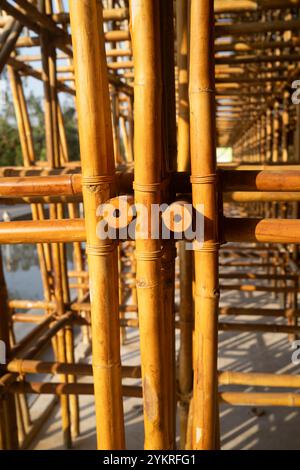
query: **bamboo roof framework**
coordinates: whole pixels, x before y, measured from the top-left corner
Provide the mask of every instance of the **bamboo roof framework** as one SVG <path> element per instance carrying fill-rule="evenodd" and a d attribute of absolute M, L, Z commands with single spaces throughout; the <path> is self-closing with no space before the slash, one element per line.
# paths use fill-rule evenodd
<path fill-rule="evenodd" d="M 28 394 L 49 394 L 59 399 L 64 447 L 70 448 L 81 432 L 81 410 L 78 395 L 95 395 L 97 449 L 125 449 L 127 429 L 123 408 L 123 397 L 143 399 L 144 449 L 182 449 L 205 450 L 220 449 L 222 440 L 219 406 L 298 406 L 299 375 L 218 370 L 218 331 L 285 333 L 291 342 L 299 332 L 298 320 L 300 219 L 300 104 L 295 104 L 300 54 L 300 0 L 70 0 L 66 2 L 59 0 L 0 0 L 0 72 L 8 75 L 22 153 L 22 167 L 0 167 L 0 200 L 7 206 L 23 203 L 30 205 L 31 220 L 0 221 L 0 244 L 36 244 L 43 287 L 43 300 L 9 298 L 2 265 L 0 271 L 0 338 L 7 346 L 7 361 L 0 368 L 0 448 L 6 450 L 28 448 L 56 404 L 54 399 L 37 420 L 32 421 Z M 200 206 L 204 221 L 203 244 L 187 251 L 185 237 L 176 238 L 174 229 L 167 241 L 160 232 L 157 238 L 124 237 L 100 239 L 97 234 L 99 204 L 111 202 L 118 212 L 123 196 L 149 209 L 144 221 L 150 228 L 155 204 L 192 203 L 194 223 Z M 43 84 L 46 160 L 36 153 L 24 77 Z M 76 103 L 80 149 L 77 161 L 70 161 L 61 97 L 67 96 Z M 277 299 L 279 308 L 262 308 L 253 295 L 254 307 L 218 304 L 225 292 L 262 292 Z M 120 345 L 125 344 L 128 327 L 139 330 L 141 365 L 123 365 Z M 80 327 L 79 340 L 92 346 L 92 365 L 75 362 L 74 338 Z M 229 164 L 217 164 L 216 147 L 232 149 L 233 161 Z M 33 330 L 19 341 L 15 337 L 16 324 L 31 323 Z M 235 392 L 234 384 L 268 388 L 272 391 Z M 55 375 L 55 381 L 32 380 L 32 374 Z M 43 361 L 40 355 L 47 348 L 53 351 L 53 361 Z M 67 264 L 66 245 L 72 252 L 72 270 Z M 263 317 L 263 323 L 250 322 L 253 316 Z M 272 386 L 292 389 L 273 393 Z M 179 437 L 176 432 L 177 415 L 180 421 Z M 136 380 L 130 386 L 124 379 Z"/>

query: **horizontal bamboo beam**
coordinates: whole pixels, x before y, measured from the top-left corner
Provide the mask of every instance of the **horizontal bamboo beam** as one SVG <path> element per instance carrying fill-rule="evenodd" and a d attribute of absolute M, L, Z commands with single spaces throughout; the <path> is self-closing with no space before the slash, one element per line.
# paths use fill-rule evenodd
<path fill-rule="evenodd" d="M 64 395 L 94 395 L 94 385 L 91 383 L 66 383 L 44 382 L 29 382 L 24 381 L 13 383 L 9 386 L 7 392 L 10 393 L 24 394 L 28 393 L 33 394 L 51 394 L 59 396 Z M 142 388 L 139 386 L 128 386 L 122 385 L 122 395 L 128 397 L 142 397 Z"/>
<path fill-rule="evenodd" d="M 256 386 L 269 387 L 296 388 L 300 388 L 300 376 L 298 375 L 285 374 L 257 373 L 249 373 L 229 371 L 219 371 L 218 377 L 219 385 L 239 385 Z"/>
<path fill-rule="evenodd" d="M 300 315 L 300 310 L 291 309 L 281 309 L 259 308 L 251 308 L 229 307 L 221 307 L 219 310 L 219 315 L 228 316 L 256 316 L 277 317 L 281 317 L 292 318 Z"/>
<path fill-rule="evenodd" d="M 20 374 L 50 374 L 54 375 L 61 374 L 69 374 L 79 376 L 93 376 L 92 365 L 78 363 L 74 364 L 57 362 L 47 362 L 30 360 L 14 359 L 2 368 L 8 372 L 12 372 Z M 141 378 L 141 371 L 139 366 L 126 366 L 122 365 L 122 378 Z"/>
<path fill-rule="evenodd" d="M 300 243 L 300 220 L 286 219 L 258 219 L 246 218 L 242 219 L 238 218 L 224 218 L 224 227 L 226 240 L 232 242 L 251 242 L 274 243 Z"/>
<path fill-rule="evenodd" d="M 225 284 L 220 286 L 221 291 L 222 290 L 237 290 L 243 292 L 268 292 L 287 293 L 298 292 L 298 289 L 295 289 L 295 287 L 288 287 L 282 286 L 284 287 L 276 286 L 268 286 L 249 284 Z"/>
<path fill-rule="evenodd" d="M 127 8 L 118 8 L 108 9 L 104 8 L 103 11 L 103 20 L 106 21 L 120 21 L 124 20 L 129 19 L 129 12 Z M 61 12 L 63 13 L 54 14 L 52 15 L 52 19 L 56 22 L 64 24 L 68 24 L 70 21 L 70 17 L 68 12 Z"/>
<path fill-rule="evenodd" d="M 81 174 L 78 173 L 74 174 L 70 174 L 46 176 L 22 176 L 18 177 L 12 176 L 8 176 L 0 177 L 0 198 L 10 198 L 31 197 L 46 196 L 44 197 L 57 196 L 63 197 L 82 195 L 81 178 Z M 282 171 L 276 170 L 243 170 L 239 172 L 235 170 L 219 170 L 223 192 L 249 191 L 288 192 L 300 192 L 300 169 L 289 170 L 282 167 Z M 125 173 L 121 172 L 116 174 L 116 184 L 118 192 L 128 194 L 132 192 L 132 186 L 134 177 L 133 173 Z M 172 173 L 171 178 L 175 187 L 180 187 L 182 193 L 191 191 L 189 179 L 189 174 L 184 172 Z"/>
<path fill-rule="evenodd" d="M 256 393 L 234 392 L 223 392 L 219 394 L 219 398 L 220 402 L 226 404 L 230 405 L 247 406 L 265 406 L 300 407 L 300 395 L 293 393 Z"/>
<path fill-rule="evenodd" d="M 282 171 L 262 170 L 253 170 L 242 170 L 241 172 L 237 172 L 234 170 L 225 170 L 221 172 L 222 189 L 227 192 L 238 191 L 268 191 L 277 192 L 281 191 L 286 192 L 293 192 L 300 191 L 300 171 L 298 170 L 291 171 L 282 169 Z"/>
<path fill-rule="evenodd" d="M 235 323 L 231 323 L 219 322 L 218 327 L 219 331 L 225 331 L 248 332 L 255 333 L 260 332 L 282 334 L 294 334 L 300 332 L 300 326 L 292 325 L 294 326 L 288 325 L 266 324 Z"/>
<path fill-rule="evenodd" d="M 214 9 L 215 13 L 241 13 L 249 11 L 265 10 L 274 9 L 285 9 L 299 6 L 300 4 L 299 0 L 230 0 L 215 0 L 214 5 Z"/>
<path fill-rule="evenodd" d="M 300 27 L 300 20 L 275 20 L 277 21 L 263 22 L 250 22 L 248 23 L 244 22 L 228 24 L 216 24 L 215 29 L 217 37 L 224 36 L 229 36 L 244 35 L 262 33 L 275 32 L 294 31 L 298 31 Z"/>
<path fill-rule="evenodd" d="M 0 244 L 45 243 L 56 243 L 60 242 L 65 243 L 81 242 L 85 241 L 85 228 L 83 219 L 64 219 L 62 220 L 26 221 L 4 222 L 0 223 Z M 288 219 L 280 219 L 224 218 L 224 228 L 226 241 L 231 242 L 287 243 L 300 243 L 300 220 Z"/>
<path fill-rule="evenodd" d="M 65 219 L 63 220 L 26 221 L 19 222 L 6 222 L 0 223 L 0 243 L 6 244 L 11 242 L 12 244 L 29 243 L 56 243 L 60 242 L 64 243 L 85 241 L 85 234 L 84 219 Z"/>
<path fill-rule="evenodd" d="M 220 273 L 219 277 L 222 279 L 239 279 L 262 280 L 279 280 L 294 281 L 298 281 L 300 275 L 296 274 L 274 274 L 266 273 L 266 274 L 247 272 L 249 273 L 241 272 L 231 272 L 229 273 Z"/>
<path fill-rule="evenodd" d="M 273 56 L 267 55 L 261 56 L 252 54 L 254 55 L 241 56 L 216 57 L 215 62 L 216 62 L 216 66 L 221 65 L 240 65 L 253 64 L 270 63 L 295 62 L 299 62 L 300 54 L 291 54 L 271 55 Z M 267 80 L 268 76 L 263 79 Z M 220 79 L 216 81 L 220 83 Z M 286 76 L 285 79 L 289 79 Z M 270 68 L 270 73 L 272 70 Z M 260 73 L 262 71 L 257 71 Z"/>
<path fill-rule="evenodd" d="M 300 192 L 242 192 L 236 191 L 234 192 L 225 193 L 223 197 L 223 202 L 240 202 L 238 203 L 247 202 L 293 202 L 300 201 Z"/>

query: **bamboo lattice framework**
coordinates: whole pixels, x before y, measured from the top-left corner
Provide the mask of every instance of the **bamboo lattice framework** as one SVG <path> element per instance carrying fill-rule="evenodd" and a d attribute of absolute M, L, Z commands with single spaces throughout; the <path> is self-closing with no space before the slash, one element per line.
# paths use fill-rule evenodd
<path fill-rule="evenodd" d="M 35 244 L 44 294 L 40 300 L 10 298 L 1 261 L 0 275 L 0 339 L 6 346 L 6 361 L 0 368 L 0 448 L 5 450 L 29 448 L 58 403 L 61 413 L 63 445 L 69 449 L 80 435 L 82 418 L 79 395 L 95 395 L 97 449 L 125 449 L 127 428 L 123 408 L 124 396 L 143 401 L 144 449 L 177 449 L 209 450 L 221 448 L 220 406 L 299 406 L 300 375 L 218 370 L 218 331 L 284 333 L 292 342 L 300 331 L 298 321 L 300 218 L 300 105 L 297 99 L 300 50 L 300 0 L 23 0 L 0 0 L 0 71 L 10 87 L 22 156 L 22 165 L 0 166 L 0 200 L 8 208 L 22 203 L 29 207 L 30 219 L 0 221 L 0 244 Z M 169 239 L 131 236 L 102 239 L 97 235 L 99 205 L 111 203 L 119 212 L 124 198 L 149 210 L 142 220 L 150 228 L 155 204 L 185 203 L 193 205 L 192 220 L 196 224 L 199 205 L 203 208 L 203 243 L 187 251 L 187 238 L 172 231 Z M 28 87 L 41 86 L 43 104 L 45 155 L 38 154 L 33 129 L 34 118 L 28 104 Z M 80 152 L 72 161 L 62 104 L 67 98 L 76 106 Z M 121 353 L 130 328 L 139 331 L 140 364 L 124 365 Z M 221 303 L 226 291 L 251 294 L 254 306 Z M 28 396 L 50 394 L 53 398 L 34 420 Z M 91 346 L 92 364 L 76 362 L 76 343 Z M 290 389 L 282 392 L 235 392 L 234 385 Z M 262 308 L 254 296 L 258 291 L 275 299 L 279 308 Z M 31 330 L 17 340 L 16 325 L 31 324 Z M 232 156 L 231 162 L 217 161 L 217 149 Z M 42 352 L 51 350 L 52 360 L 43 360 Z M 38 382 L 31 377 L 43 373 L 47 378 Z M 264 322 L 252 323 L 252 317 L 261 317 Z M 68 263 L 67 247 L 73 263 Z"/>

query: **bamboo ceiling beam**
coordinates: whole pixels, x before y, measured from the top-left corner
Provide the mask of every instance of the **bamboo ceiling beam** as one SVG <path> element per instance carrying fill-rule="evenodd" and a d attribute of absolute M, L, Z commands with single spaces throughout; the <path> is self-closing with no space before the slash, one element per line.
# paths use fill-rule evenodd
<path fill-rule="evenodd" d="M 21 0 L 17 3 L 13 5 L 6 0 L 0 0 L 0 6 L 7 12 L 19 20 L 22 25 L 26 26 L 38 34 L 40 34 L 42 30 L 47 31 L 55 36 L 54 37 L 60 41 L 60 43 L 58 47 L 69 55 L 73 54 L 72 53 L 70 47 L 68 46 L 70 43 L 70 39 L 66 32 L 62 29 L 58 27 L 55 23 L 50 17 L 39 12 L 35 6 L 26 0 Z"/>
<path fill-rule="evenodd" d="M 19 22 L 15 20 L 13 20 L 8 31 L 8 32 L 7 36 L 6 36 L 3 44 L 1 44 L 0 56 L 0 73 L 1 73 L 6 63 L 8 58 L 13 50 L 20 34 L 21 34 L 23 27 L 23 25 Z M 2 42 L 3 36 L 3 32 L 1 35 L 1 42 Z"/>

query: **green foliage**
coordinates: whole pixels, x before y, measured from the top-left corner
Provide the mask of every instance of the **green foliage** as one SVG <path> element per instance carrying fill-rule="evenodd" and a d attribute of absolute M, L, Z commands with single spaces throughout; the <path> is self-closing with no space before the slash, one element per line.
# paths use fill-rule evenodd
<path fill-rule="evenodd" d="M 20 143 L 19 138 L 18 131 L 15 126 L 11 124 L 4 118 L 0 117 L 0 166 L 22 165 L 22 155 Z"/>
<path fill-rule="evenodd" d="M 0 166 L 11 166 L 22 165 L 22 154 L 16 119 L 10 96 L 7 93 L 3 102 L 0 117 Z M 41 99 L 32 93 L 31 93 L 27 101 L 28 111 L 30 117 L 35 153 L 37 160 L 46 160 L 46 147 L 45 132 L 44 113 Z M 76 119 L 76 112 L 74 106 L 66 102 L 63 107 L 63 113 L 70 160 L 79 160 L 79 143 Z"/>
<path fill-rule="evenodd" d="M 72 162 L 80 159 L 79 143 L 78 129 L 77 124 L 76 111 L 74 107 L 69 105 L 65 104 L 62 109 L 64 120 L 65 129 L 68 146 L 69 158 Z"/>

